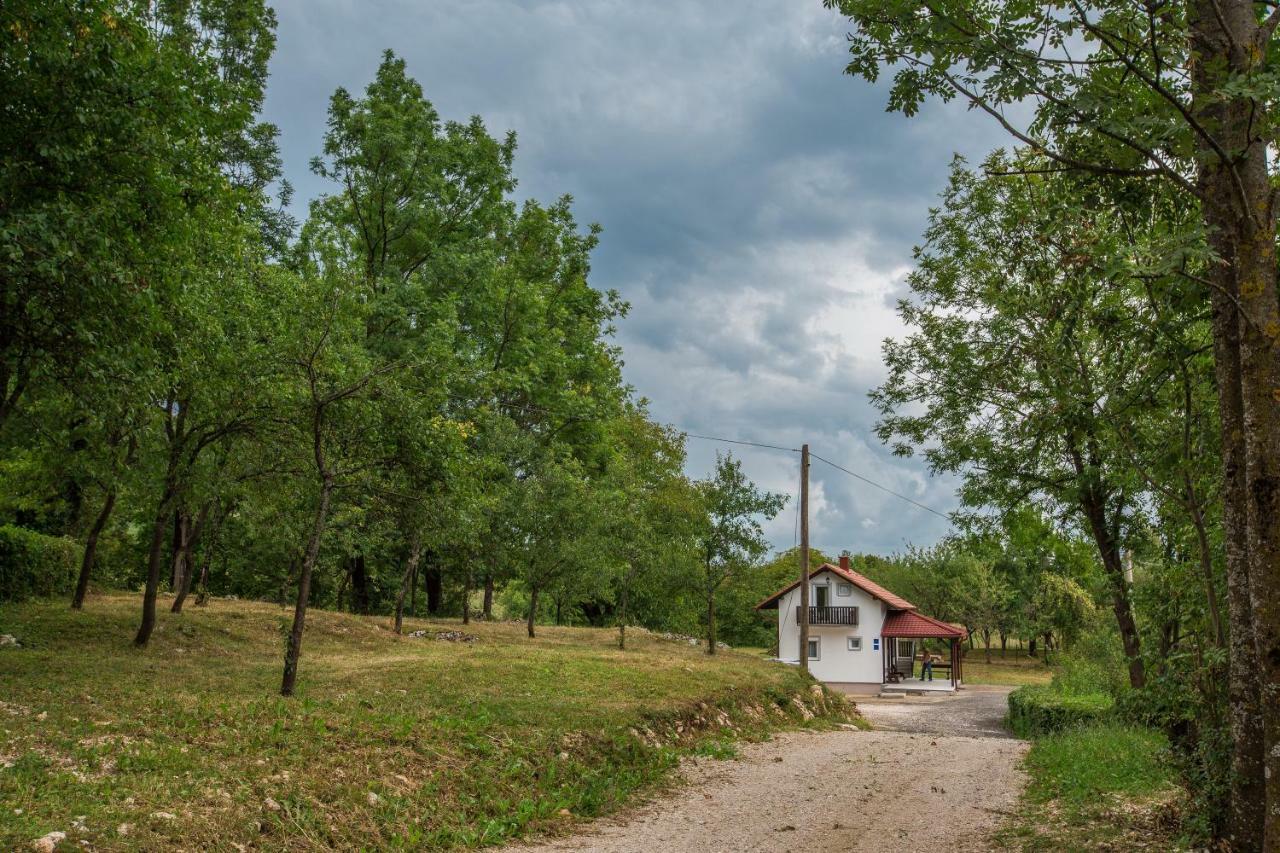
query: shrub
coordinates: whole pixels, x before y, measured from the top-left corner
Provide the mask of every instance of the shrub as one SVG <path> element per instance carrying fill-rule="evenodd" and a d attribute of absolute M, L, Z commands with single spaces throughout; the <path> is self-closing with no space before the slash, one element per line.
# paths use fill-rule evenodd
<path fill-rule="evenodd" d="M 1008 699 L 1010 725 L 1015 734 L 1024 738 L 1040 736 L 1065 729 L 1105 721 L 1111 714 L 1115 700 L 1108 694 L 1098 692 L 1082 693 L 1071 693 L 1056 689 L 1051 685 L 1026 685 L 1011 692 Z"/>
<path fill-rule="evenodd" d="M 71 538 L 48 536 L 16 526 L 0 525 L 0 601 L 20 601 L 33 596 L 49 596 L 70 592 L 74 583 L 80 557 L 80 548 Z"/>

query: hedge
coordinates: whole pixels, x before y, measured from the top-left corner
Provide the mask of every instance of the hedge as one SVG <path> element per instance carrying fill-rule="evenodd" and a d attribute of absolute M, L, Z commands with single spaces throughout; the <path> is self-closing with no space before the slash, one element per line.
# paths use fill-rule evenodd
<path fill-rule="evenodd" d="M 1052 685 L 1025 685 L 1010 693 L 1008 698 L 1010 726 L 1016 735 L 1024 738 L 1035 737 L 1068 728 L 1103 721 L 1112 715 L 1114 699 L 1106 693 L 1069 693 L 1054 689 Z"/>
<path fill-rule="evenodd" d="M 70 538 L 49 536 L 11 525 L 0 525 L 0 601 L 20 601 L 33 596 L 51 596 L 70 592 L 76 579 L 81 553 L 80 546 Z"/>

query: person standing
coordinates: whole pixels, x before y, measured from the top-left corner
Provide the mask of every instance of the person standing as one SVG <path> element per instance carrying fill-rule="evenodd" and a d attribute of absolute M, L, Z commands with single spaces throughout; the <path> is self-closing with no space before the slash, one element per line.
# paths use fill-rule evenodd
<path fill-rule="evenodd" d="M 933 657 L 928 648 L 922 646 L 922 661 L 921 680 L 933 681 Z"/>

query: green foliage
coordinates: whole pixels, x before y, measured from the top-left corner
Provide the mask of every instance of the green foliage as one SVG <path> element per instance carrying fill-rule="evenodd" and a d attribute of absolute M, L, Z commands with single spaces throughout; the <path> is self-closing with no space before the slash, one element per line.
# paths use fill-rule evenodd
<path fill-rule="evenodd" d="M 775 610 L 755 611 L 755 606 L 774 592 L 796 581 L 799 576 L 799 548 L 792 548 L 781 552 L 767 562 L 749 567 L 730 577 L 717 596 L 716 613 L 719 637 L 730 646 L 753 647 L 776 651 L 774 647 L 777 641 L 777 614 Z M 811 569 L 834 560 L 816 549 L 810 549 L 810 563 Z"/>
<path fill-rule="evenodd" d="M 0 525 L 0 602 L 21 601 L 30 597 L 68 593 L 73 585 L 81 554 L 81 548 L 71 538 L 49 536 L 11 525 Z"/>
<path fill-rule="evenodd" d="M 1106 693 L 1071 693 L 1051 685 L 1032 685 L 1021 686 L 1010 693 L 1008 698 L 1010 726 L 1019 737 L 1031 738 L 1051 733 L 1104 721 L 1110 717 L 1114 706 L 1114 699 Z"/>

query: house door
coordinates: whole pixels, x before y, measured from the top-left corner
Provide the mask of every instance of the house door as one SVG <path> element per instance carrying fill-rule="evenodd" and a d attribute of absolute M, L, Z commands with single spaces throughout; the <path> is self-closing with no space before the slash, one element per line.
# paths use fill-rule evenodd
<path fill-rule="evenodd" d="M 814 595 L 814 599 L 813 606 L 820 607 L 827 607 L 829 604 L 829 594 L 830 586 L 825 585 L 815 585 L 813 589 Z"/>

